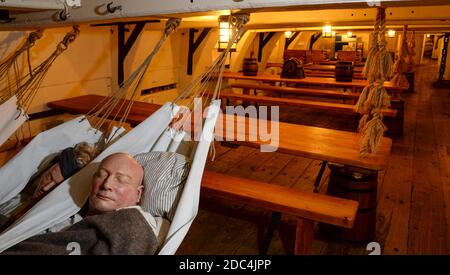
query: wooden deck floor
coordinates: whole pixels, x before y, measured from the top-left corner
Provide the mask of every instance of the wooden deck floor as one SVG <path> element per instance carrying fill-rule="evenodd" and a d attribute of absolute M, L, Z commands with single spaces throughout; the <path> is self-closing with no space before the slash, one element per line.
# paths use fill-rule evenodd
<path fill-rule="evenodd" d="M 377 216 L 377 236 L 375 241 L 380 243 L 383 254 L 450 254 L 450 178 L 450 90 L 430 88 L 436 69 L 435 64 L 429 63 L 418 67 L 416 74 L 416 90 L 414 94 L 405 95 L 405 115 L 404 136 L 395 140 L 387 169 L 379 175 L 379 186 Z M 270 213 L 244 205 L 202 196 L 200 211 L 183 243 L 179 249 L 177 254 L 258 254 L 258 227 L 255 222 L 266 223 L 270 218 Z M 236 176 L 312 191 L 315 178 L 320 168 L 320 162 L 280 153 L 262 153 L 255 149 L 246 147 L 230 148 L 216 143 L 216 160 L 208 162 L 207 169 Z M 353 129 L 355 119 L 351 116 L 332 115 L 317 111 L 307 111 L 294 108 L 285 109 L 281 108 L 281 121 L 345 130 Z M 322 239 L 319 234 L 313 244 L 314 254 L 368 254 L 365 243 L 353 243 Z M 276 230 L 267 254 L 285 254 L 279 234 Z M 325 192 L 329 174 L 328 168 L 320 185 L 320 191 Z M 283 217 L 283 222 L 287 224 L 292 223 L 292 217 Z"/>

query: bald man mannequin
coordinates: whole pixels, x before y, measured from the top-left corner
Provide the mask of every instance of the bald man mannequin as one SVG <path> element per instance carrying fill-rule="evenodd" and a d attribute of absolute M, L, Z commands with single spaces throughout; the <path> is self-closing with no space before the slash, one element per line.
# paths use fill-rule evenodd
<path fill-rule="evenodd" d="M 156 218 L 141 209 L 138 205 L 144 188 L 142 184 L 144 172 L 142 167 L 133 157 L 126 153 L 115 153 L 103 159 L 92 179 L 92 186 L 88 201 L 81 211 L 69 219 L 50 228 L 47 233 L 35 236 L 5 251 L 4 254 L 65 254 L 64 241 L 81 242 L 81 250 L 85 249 L 83 254 L 141 254 L 154 253 L 159 243 L 158 235 L 160 227 L 163 222 L 162 218 Z"/>
<path fill-rule="evenodd" d="M 126 153 L 115 153 L 108 156 L 102 160 L 96 172 L 93 176 L 91 190 L 89 197 L 88 202 L 79 213 L 71 217 L 65 221 L 49 228 L 46 232 L 58 232 L 78 222 L 84 218 L 91 215 L 103 214 L 125 208 L 133 207 L 139 209 L 157 235 L 161 221 L 153 217 L 149 214 L 143 211 L 138 205 L 144 188 L 142 184 L 144 172 L 142 166 L 130 155 Z"/>

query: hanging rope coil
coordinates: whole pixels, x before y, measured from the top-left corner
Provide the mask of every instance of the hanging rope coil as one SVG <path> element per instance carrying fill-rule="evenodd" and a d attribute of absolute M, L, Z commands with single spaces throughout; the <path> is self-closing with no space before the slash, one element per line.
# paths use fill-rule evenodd
<path fill-rule="evenodd" d="M 406 24 L 403 29 L 402 40 L 401 45 L 398 56 L 394 65 L 394 75 L 392 81 L 395 85 L 403 87 L 405 87 L 409 85 L 408 79 L 406 78 L 405 74 L 408 70 L 408 60 L 407 62 L 408 56 L 408 46 L 407 39 L 408 27 Z"/>
<path fill-rule="evenodd" d="M 361 139 L 360 156 L 361 158 L 368 154 L 377 152 L 381 139 L 387 128 L 383 123 L 382 109 L 386 108 L 390 106 L 390 98 L 387 92 L 383 86 L 384 82 L 392 76 L 392 59 L 386 47 L 387 43 L 385 38 L 386 32 L 386 14 L 384 8 L 378 8 L 375 26 L 372 38 L 372 46 L 367 58 L 364 70 L 364 76 L 367 77 L 369 84 L 363 90 L 355 107 L 356 111 L 361 114 L 361 118 L 359 122 L 358 130 L 362 135 Z"/>

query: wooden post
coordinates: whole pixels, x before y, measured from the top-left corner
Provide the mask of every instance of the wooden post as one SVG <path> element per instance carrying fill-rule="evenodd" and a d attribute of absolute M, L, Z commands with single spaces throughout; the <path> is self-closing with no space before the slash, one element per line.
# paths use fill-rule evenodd
<path fill-rule="evenodd" d="M 297 221 L 296 229 L 295 250 L 295 254 L 298 255 L 305 255 L 312 254 L 313 231 L 314 223 L 312 220 L 298 218 Z"/>

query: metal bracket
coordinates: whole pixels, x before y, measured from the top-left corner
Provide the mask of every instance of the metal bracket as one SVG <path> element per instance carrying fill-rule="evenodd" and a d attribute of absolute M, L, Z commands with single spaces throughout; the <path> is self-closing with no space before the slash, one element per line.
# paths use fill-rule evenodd
<path fill-rule="evenodd" d="M 122 6 L 120 5 L 114 6 L 114 7 L 112 6 L 113 2 L 111 2 L 107 4 L 107 11 L 112 14 L 116 12 L 118 10 L 122 11 L 120 10 L 122 10 Z"/>

